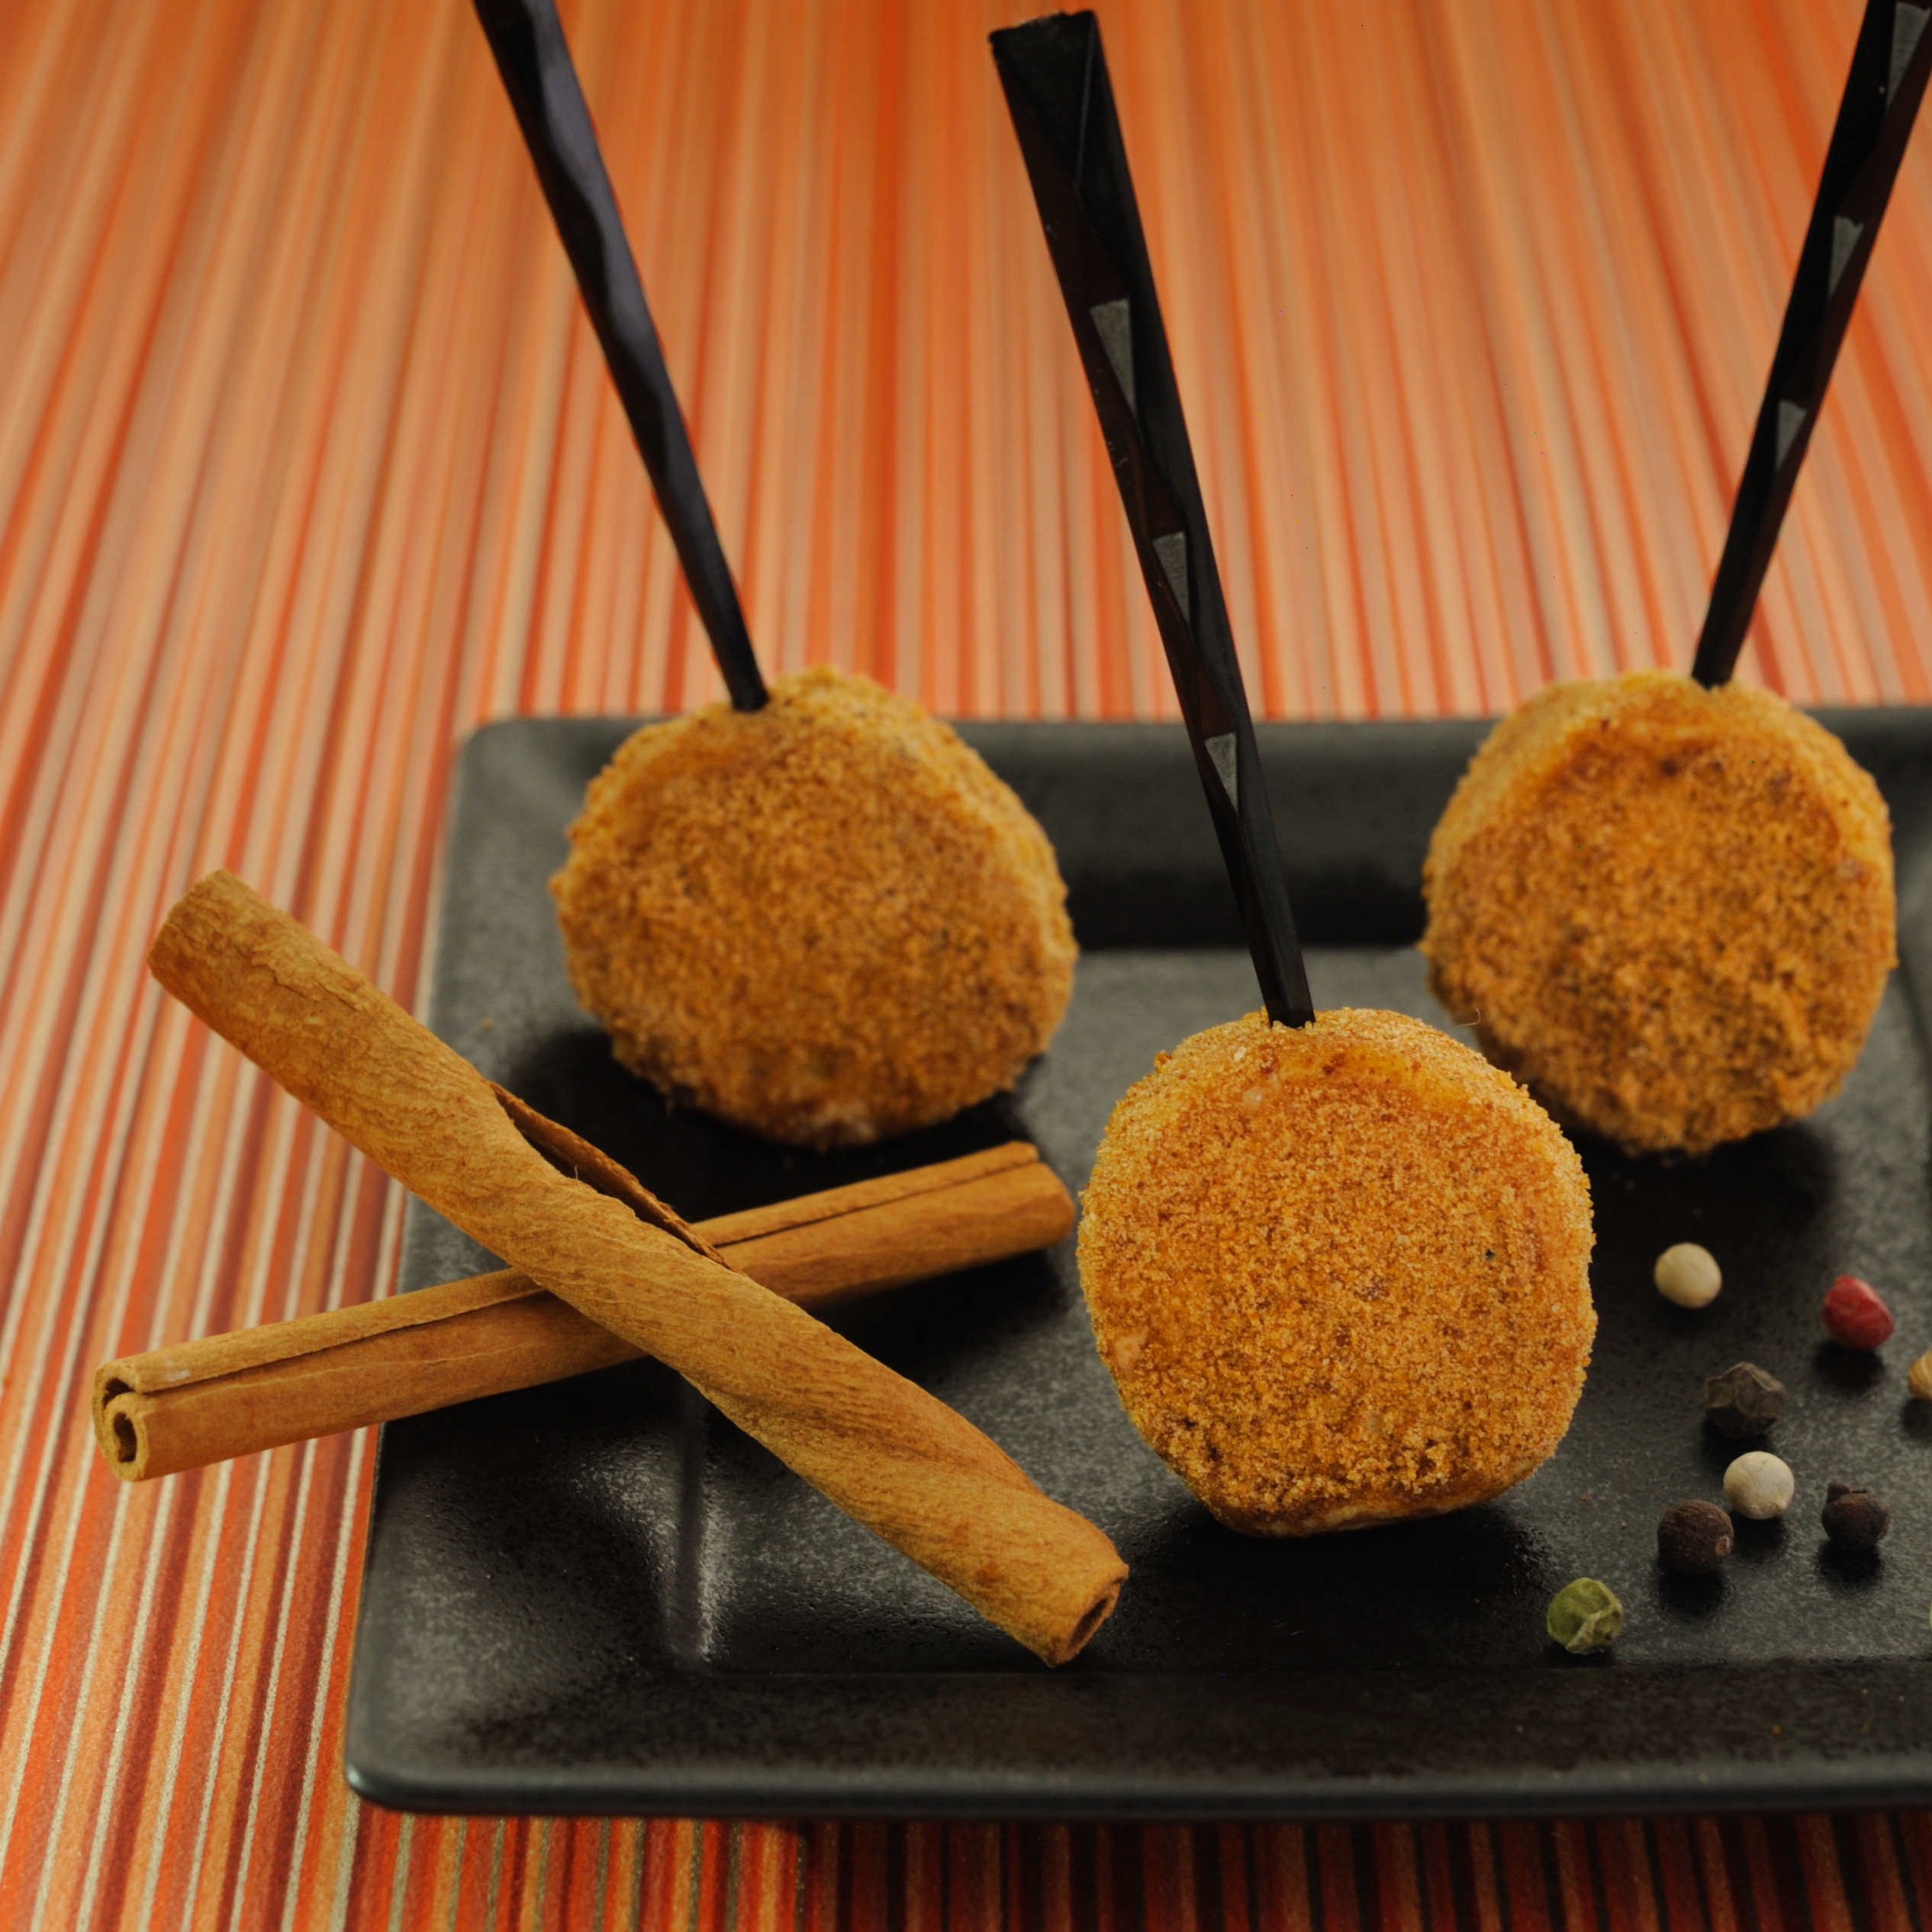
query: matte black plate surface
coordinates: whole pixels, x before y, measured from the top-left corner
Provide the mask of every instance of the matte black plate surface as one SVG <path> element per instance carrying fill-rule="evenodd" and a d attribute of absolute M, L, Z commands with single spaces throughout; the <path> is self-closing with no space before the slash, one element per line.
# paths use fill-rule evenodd
<path fill-rule="evenodd" d="M 1905 1367 L 1932 1338 L 1932 1126 L 1922 1003 L 1932 952 L 1932 713 L 1893 710 L 1827 718 L 1885 790 L 1895 819 L 1904 963 L 1846 1090 L 1811 1120 L 1693 1163 L 1634 1162 L 1583 1143 L 1597 1206 L 1599 1345 L 1573 1431 L 1547 1467 L 1496 1503 L 1444 1519 L 1301 1543 L 1254 1542 L 1219 1528 L 1133 1435 L 1094 1352 L 1067 1248 L 879 1299 L 843 1318 L 854 1338 L 986 1428 L 1049 1492 L 1101 1523 L 1133 1566 L 1118 1615 L 1074 1665 L 1051 1673 L 792 1476 L 658 1366 L 644 1363 L 390 1426 L 382 1438 L 351 1698 L 347 1757 L 355 1788 L 385 1804 L 452 1811 L 1221 1818 L 1932 1802 L 1932 1406 L 1906 1399 Z M 834 1158 L 787 1154 L 659 1103 L 615 1064 L 569 992 L 546 887 L 584 786 L 628 728 L 622 720 L 521 720 L 487 727 L 465 748 L 456 791 L 432 1022 L 485 1071 L 603 1145 L 691 1216 L 707 1216 L 1027 1134 L 1077 1189 L 1114 1100 L 1164 1046 L 1258 1004 L 1187 749 L 1177 727 L 1005 726 L 967 733 L 1041 817 L 1058 848 L 1085 954 L 1066 1025 L 1016 1095 L 889 1146 Z M 1426 994 L 1415 939 L 1426 839 L 1483 726 L 1267 726 L 1261 733 L 1319 1005 L 1382 1005 L 1447 1022 Z M 1715 1496 L 1732 1451 L 1701 1422 L 1701 1378 L 1746 1357 L 1783 1377 L 1794 1401 L 1772 1444 L 1798 1473 L 1798 1503 L 1781 1523 L 1746 1526 L 1727 1573 L 1706 1581 L 1663 1576 L 1653 1561 L 1656 1518 L 1681 1496 Z M 1543 1636 L 1547 1596 L 1578 1573 L 1611 1582 L 1630 1614 L 1614 1654 L 1573 1660 Z M 1876 1361 L 1824 1341 L 1817 1307 L 1837 1272 L 1865 1274 L 1889 1296 L 1901 1331 Z M 1831 1478 L 1866 1483 L 1891 1501 L 1895 1528 L 1876 1557 L 1847 1560 L 1824 1544 L 1817 1516 Z M 1715 1251 L 1728 1285 L 1709 1310 L 1678 1311 L 1650 1285 L 1655 1254 L 1682 1238 Z M 411 1206 L 403 1284 L 412 1288 L 493 1264 L 445 1223 Z"/>

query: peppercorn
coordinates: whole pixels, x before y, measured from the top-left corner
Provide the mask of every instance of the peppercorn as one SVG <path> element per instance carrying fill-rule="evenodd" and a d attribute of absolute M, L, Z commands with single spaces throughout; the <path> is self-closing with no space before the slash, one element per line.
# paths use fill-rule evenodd
<path fill-rule="evenodd" d="M 1653 1271 L 1654 1284 L 1666 1299 L 1679 1306 L 1691 1309 L 1704 1307 L 1716 1297 L 1721 1286 L 1721 1273 L 1714 1257 L 1705 1248 L 1693 1243 L 1679 1243 L 1666 1250 L 1656 1263 Z"/>
<path fill-rule="evenodd" d="M 1723 1435 L 1737 1439 L 1762 1435 L 1768 1432 L 1783 1412 L 1786 1392 L 1782 1382 L 1751 1363 L 1743 1362 L 1705 1381 L 1705 1409 L 1707 1418 Z"/>
<path fill-rule="evenodd" d="M 1865 1552 L 1873 1549 L 1889 1533 L 1891 1515 L 1886 1505 L 1869 1490 L 1834 1481 L 1827 1484 L 1827 1499 L 1821 1518 L 1827 1536 L 1834 1546 L 1849 1550 Z"/>
<path fill-rule="evenodd" d="M 1574 1580 L 1557 1593 L 1548 1607 L 1545 1624 L 1549 1636 L 1573 1653 L 1581 1654 L 1610 1646 L 1621 1632 L 1624 1613 L 1620 1602 L 1605 1585 L 1596 1579 L 1584 1578 Z"/>
<path fill-rule="evenodd" d="M 1765 1451 L 1751 1451 L 1735 1459 L 1727 1469 L 1724 1478 L 1724 1494 L 1733 1510 L 1754 1520 L 1765 1520 L 1782 1514 L 1790 1504 L 1795 1490 L 1792 1471 L 1782 1460 Z"/>
<path fill-rule="evenodd" d="M 1659 1560 L 1666 1569 L 1685 1574 L 1707 1574 L 1720 1568 L 1734 1546 L 1732 1521 L 1724 1511 L 1703 1500 L 1686 1500 L 1676 1504 L 1662 1517 L 1658 1529 Z"/>
<path fill-rule="evenodd" d="M 1850 1348 L 1874 1351 L 1894 1333 L 1895 1321 L 1884 1301 L 1867 1283 L 1851 1275 L 1840 1275 L 1825 1299 L 1821 1312 L 1824 1325 L 1834 1339 Z"/>
<path fill-rule="evenodd" d="M 1932 1350 L 1929 1350 L 1912 1362 L 1908 1373 L 1908 1386 L 1911 1395 L 1922 1399 L 1932 1400 Z"/>

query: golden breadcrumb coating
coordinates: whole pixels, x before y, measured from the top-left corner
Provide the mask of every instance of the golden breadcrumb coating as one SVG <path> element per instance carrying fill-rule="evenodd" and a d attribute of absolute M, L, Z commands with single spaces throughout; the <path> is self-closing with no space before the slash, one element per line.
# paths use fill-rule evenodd
<path fill-rule="evenodd" d="M 1887 811 L 1876 785 L 1833 736 L 1776 695 L 1734 684 L 1708 691 L 1684 676 L 1655 671 L 1547 688 L 1500 723 L 1477 753 L 1435 832 L 1424 874 L 1429 920 L 1422 944 L 1436 995 L 1455 1017 L 1474 1026 L 1491 1058 L 1525 1080 L 1558 1118 L 1593 1129 L 1631 1151 L 1707 1149 L 1805 1115 L 1834 1092 L 1857 1058 L 1895 958 L 1892 865 Z"/>
<path fill-rule="evenodd" d="M 1076 951 L 1051 845 L 1014 794 L 948 727 L 869 680 L 820 668 L 776 681 L 766 708 L 746 714 L 720 704 L 637 732 L 590 786 L 566 865 L 551 881 L 578 996 L 609 1029 L 617 1058 L 666 1094 L 778 1140 L 817 1147 L 858 1144 L 942 1120 L 1012 1084 L 1051 1037 L 1069 1000 Z"/>
<path fill-rule="evenodd" d="M 1298 1535 L 1451 1510 L 1492 1497 L 1540 1466 L 1562 1438 L 1580 1393 L 1596 1325 L 1587 1275 L 1593 1238 L 1588 1183 L 1574 1149 L 1525 1091 L 1472 1051 L 1423 1022 L 1385 1011 L 1337 1009 L 1298 1030 L 1273 1025 L 1261 1013 L 1193 1035 L 1127 1093 L 1113 1113 L 1084 1199 L 1078 1262 L 1098 1345 L 1136 1428 L 1219 1519 L 1249 1534 Z"/>

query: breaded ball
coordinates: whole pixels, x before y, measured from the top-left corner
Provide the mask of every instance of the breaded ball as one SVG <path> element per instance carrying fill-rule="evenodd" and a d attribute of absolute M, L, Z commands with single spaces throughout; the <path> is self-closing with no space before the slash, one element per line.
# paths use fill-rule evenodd
<path fill-rule="evenodd" d="M 617 1058 L 666 1095 L 774 1139 L 818 1148 L 858 1144 L 938 1122 L 1011 1084 L 1054 1032 L 1070 996 L 1076 949 L 1051 845 L 1015 795 L 949 728 L 868 679 L 822 668 L 777 680 L 767 707 L 747 714 L 721 704 L 638 731 L 590 786 L 565 868 L 551 881 L 577 994 L 609 1030 Z"/>
<path fill-rule="evenodd" d="M 1734 684 L 1708 691 L 1686 677 L 1653 671 L 1549 687 L 1500 723 L 1477 753 L 1434 834 L 1424 874 L 1429 919 L 1422 944 L 1436 995 L 1454 1016 L 1474 1026 L 1491 1058 L 1522 1079 L 1560 1119 L 1590 1129 L 1632 1151 L 1680 1149 L 1697 1153 L 1805 1115 L 1833 1093 L 1856 1060 L 1895 959 L 1892 866 L 1887 811 L 1876 785 L 1831 733 L 1776 696 Z"/>
<path fill-rule="evenodd" d="M 1298 1535 L 1441 1512 L 1492 1498 L 1538 1467 L 1564 1435 L 1581 1390 L 1596 1325 L 1587 1275 L 1593 1239 L 1588 1184 L 1575 1151 L 1528 1094 L 1472 1050 L 1422 1022 L 1388 1012 L 1338 1009 L 1294 1030 L 1256 1015 L 1193 1035 L 1127 1093 L 1113 1113 L 1084 1199 L 1078 1263 L 1099 1348 L 1139 1433 L 1222 1523 L 1253 1534 Z"/>

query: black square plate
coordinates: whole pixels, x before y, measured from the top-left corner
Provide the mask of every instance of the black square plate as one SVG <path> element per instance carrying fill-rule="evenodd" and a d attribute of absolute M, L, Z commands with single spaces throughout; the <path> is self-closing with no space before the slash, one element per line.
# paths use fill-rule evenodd
<path fill-rule="evenodd" d="M 1907 1399 L 1904 1367 L 1932 1338 L 1925 974 L 1932 958 L 1932 712 L 1890 710 L 1827 718 L 1885 790 L 1896 823 L 1903 964 L 1845 1091 L 1811 1120 L 1692 1163 L 1637 1162 L 1583 1145 L 1597 1207 L 1598 1351 L 1572 1432 L 1549 1464 L 1496 1503 L 1442 1519 L 1306 1542 L 1250 1541 L 1218 1528 L 1132 1434 L 1093 1348 L 1067 1247 L 861 1305 L 842 1319 L 857 1341 L 971 1416 L 1056 1496 L 1103 1525 L 1133 1567 L 1118 1615 L 1074 1666 L 1050 1673 L 810 1490 L 659 1367 L 646 1362 L 391 1425 L 381 1445 L 351 1695 L 347 1759 L 354 1788 L 385 1805 L 466 1811 L 1219 1818 L 1932 1802 L 1932 1406 Z M 485 1071 L 604 1146 L 690 1216 L 704 1216 L 1028 1134 L 1077 1190 L 1114 1101 L 1164 1046 L 1259 1004 L 1188 753 L 1177 727 L 981 726 L 966 734 L 1039 815 L 1058 848 L 1085 954 L 1067 1022 L 1016 1094 L 891 1145 L 826 1158 L 780 1151 L 658 1102 L 616 1064 L 570 994 L 546 887 L 584 785 L 629 726 L 604 719 L 500 723 L 469 742 L 456 783 L 431 1021 Z M 1427 836 L 1484 726 L 1453 723 L 1266 727 L 1261 734 L 1319 1004 L 1395 1007 L 1437 1020 L 1414 947 Z M 1800 1482 L 1786 1519 L 1747 1525 L 1723 1576 L 1675 1579 L 1656 1568 L 1655 1521 L 1679 1497 L 1716 1496 L 1731 1449 L 1701 1422 L 1701 1378 L 1744 1357 L 1782 1376 L 1794 1399 L 1773 1442 Z M 1630 1615 L 1614 1653 L 1573 1660 L 1543 1635 L 1546 1599 L 1579 1573 L 1610 1581 Z M 1838 1271 L 1863 1274 L 1889 1296 L 1901 1331 L 1877 1360 L 1825 1341 L 1816 1311 Z M 1895 1528 L 1876 1557 L 1837 1556 L 1818 1528 L 1826 1481 L 1863 1483 L 1891 1501 Z M 1676 1309 L 1650 1283 L 1654 1255 L 1689 1238 L 1718 1254 L 1728 1286 L 1706 1311 Z M 408 1289 L 492 1264 L 446 1225 L 412 1206 L 402 1280 Z"/>

